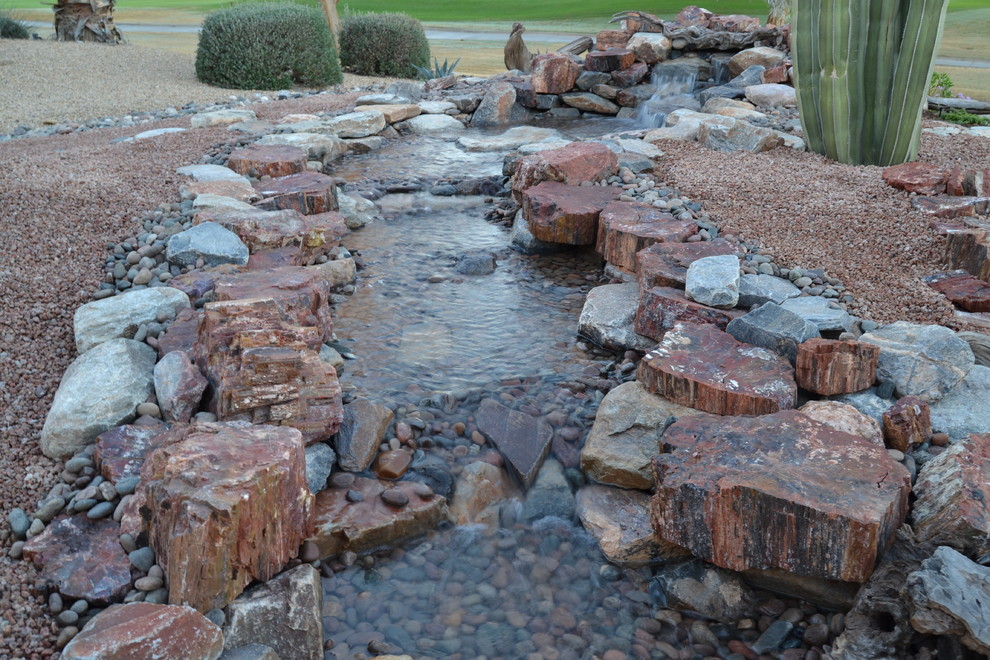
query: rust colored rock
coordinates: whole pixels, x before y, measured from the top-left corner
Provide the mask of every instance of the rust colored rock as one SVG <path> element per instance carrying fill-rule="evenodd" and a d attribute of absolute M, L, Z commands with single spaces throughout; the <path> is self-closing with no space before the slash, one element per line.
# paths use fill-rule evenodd
<path fill-rule="evenodd" d="M 744 15 L 735 14 L 731 15 L 719 15 L 715 14 L 709 20 L 708 28 L 714 30 L 738 33 L 739 32 L 750 32 L 760 27 L 760 19 Z"/>
<path fill-rule="evenodd" d="M 306 150 L 299 147 L 286 145 L 252 145 L 234 151 L 228 156 L 227 167 L 240 174 L 258 178 L 265 176 L 276 177 L 282 177 L 306 171 L 307 155 Z"/>
<path fill-rule="evenodd" d="M 799 345 L 796 362 L 796 376 L 798 385 L 804 389 L 825 396 L 856 392 L 869 388 L 876 379 L 876 371 L 880 352 L 878 347 L 860 342 L 822 339 L 817 338 L 808 340 Z"/>
<path fill-rule="evenodd" d="M 335 179 L 319 173 L 306 171 L 261 182 L 255 186 L 264 199 L 256 204 L 259 208 L 271 210 L 295 210 L 305 215 L 310 215 L 338 211 L 337 183 Z"/>
<path fill-rule="evenodd" d="M 977 557 L 990 552 L 990 434 L 972 435 L 950 447 L 923 466 L 914 487 L 916 498 L 912 509 L 913 529 L 919 539 L 942 545 L 948 545 L 972 557 Z"/>
<path fill-rule="evenodd" d="M 959 218 L 985 214 L 990 210 L 990 197 L 968 197 L 940 196 L 936 197 L 915 197 L 911 199 L 912 206 L 917 210 L 928 215 L 946 218 Z"/>
<path fill-rule="evenodd" d="M 624 48 L 612 48 L 605 50 L 592 51 L 586 54 L 584 64 L 584 70 L 608 73 L 625 69 L 631 66 L 635 61 L 636 56 L 633 52 Z"/>
<path fill-rule="evenodd" d="M 880 424 L 877 420 L 861 412 L 851 405 L 835 401 L 809 401 L 798 409 L 803 414 L 836 430 L 863 438 L 871 443 L 881 447 L 885 447 L 883 434 Z"/>
<path fill-rule="evenodd" d="M 23 557 L 38 567 L 40 579 L 70 600 L 85 599 L 95 605 L 105 605 L 122 599 L 131 588 L 130 563 L 119 542 L 119 524 L 110 519 L 90 520 L 84 512 L 73 516 L 57 518 L 40 534 L 27 541 L 23 549 Z"/>
<path fill-rule="evenodd" d="M 284 314 L 290 315 L 294 325 L 316 327 L 324 341 L 332 337 L 332 320 L 329 307 L 331 288 L 318 270 L 295 266 L 286 266 L 262 271 L 247 272 L 218 279 L 215 286 L 213 300 L 217 302 L 225 301 L 259 299 L 272 299 L 277 301 Z"/>
<path fill-rule="evenodd" d="M 602 30 L 597 33 L 595 40 L 595 49 L 598 51 L 606 51 L 610 49 L 621 49 L 625 48 L 634 32 L 630 30 Z"/>
<path fill-rule="evenodd" d="M 412 460 L 412 454 L 406 450 L 401 449 L 380 453 L 374 464 L 373 469 L 375 473 L 379 478 L 389 480 L 395 480 L 401 478 L 408 468 Z"/>
<path fill-rule="evenodd" d="M 691 263 L 704 257 L 734 254 L 736 249 L 724 239 L 716 239 L 712 241 L 703 241 L 692 243 L 657 243 L 642 250 L 636 254 L 636 268 L 637 278 L 641 291 L 646 291 L 656 286 L 684 289 L 687 270 Z"/>
<path fill-rule="evenodd" d="M 105 479 L 115 482 L 127 477 L 140 476 L 141 467 L 147 455 L 162 444 L 168 426 L 152 427 L 124 425 L 103 433 L 96 438 L 95 444 L 94 461 L 101 474 Z"/>
<path fill-rule="evenodd" d="M 144 464 L 140 491 L 144 499 L 143 512 L 150 543 L 167 578 L 170 604 L 187 604 L 201 611 L 225 607 L 253 580 L 266 581 L 280 571 L 288 560 L 295 557 L 313 522 L 312 496 L 306 483 L 305 444 L 301 433 L 291 428 L 217 423 L 191 425 L 181 440 L 153 451 Z"/>
<path fill-rule="evenodd" d="M 541 466 L 549 451 L 553 435 L 553 429 L 545 420 L 511 409 L 491 399 L 485 399 L 479 408 L 477 415 L 477 427 L 496 447 L 527 489 L 534 482 Z"/>
<path fill-rule="evenodd" d="M 855 436 L 836 431 L 792 409 L 756 418 L 703 415 L 681 418 L 667 429 L 660 442 L 667 452 L 654 458 L 657 487 L 651 503 L 652 522 L 659 537 L 690 550 L 693 554 L 720 567 L 736 570 L 781 568 L 795 574 L 860 583 L 870 576 L 878 556 L 890 542 L 907 514 L 910 477 L 906 469 L 890 457 L 886 450 Z"/>
<path fill-rule="evenodd" d="M 984 281 L 990 282 L 990 260 L 987 255 L 990 251 L 990 223 L 980 223 L 974 222 L 968 229 L 956 231 L 952 230 L 947 231 L 944 258 L 950 269 L 961 269 Z"/>
<path fill-rule="evenodd" d="M 931 439 L 932 432 L 930 408 L 927 402 L 915 396 L 907 396 L 901 398 L 883 414 L 882 419 L 883 432 L 886 446 L 904 452 L 909 452 L 915 445 L 919 445 Z"/>
<path fill-rule="evenodd" d="M 635 332 L 658 341 L 662 340 L 665 334 L 678 323 L 685 322 L 696 324 L 710 324 L 723 331 L 730 322 L 746 313 L 742 310 L 713 308 L 688 299 L 682 290 L 669 287 L 654 287 L 641 292 L 639 306 L 636 313 L 634 328 Z"/>
<path fill-rule="evenodd" d="M 612 72 L 611 76 L 614 82 L 621 87 L 630 87 L 637 84 L 645 78 L 649 73 L 649 66 L 644 62 L 637 61 L 630 66 L 624 69 Z"/>
<path fill-rule="evenodd" d="M 637 372 L 637 379 L 650 391 L 665 397 L 675 403 L 719 415 L 764 415 L 793 407 L 797 392 L 792 369 L 787 359 L 764 349 L 741 343 L 712 325 L 678 323 L 664 336 L 663 341 L 643 358 Z"/>
<path fill-rule="evenodd" d="M 575 142 L 559 148 L 543 151 L 525 157 L 519 161 L 512 183 L 512 191 L 518 202 L 522 200 L 521 196 L 524 191 L 544 181 L 552 181 L 575 186 L 584 181 L 597 182 L 616 173 L 618 165 L 617 157 L 605 144 L 589 142 Z"/>
<path fill-rule="evenodd" d="M 965 184 L 966 172 L 958 167 L 949 170 L 946 181 L 946 194 L 952 196 L 962 196 L 966 194 L 965 189 Z"/>
<path fill-rule="evenodd" d="M 535 56 L 532 61 L 531 76 L 532 91 L 537 94 L 559 94 L 571 91 L 582 68 L 570 57 L 565 54 L 557 52 L 551 52 Z"/>
<path fill-rule="evenodd" d="M 322 558 L 336 556 L 346 551 L 365 553 L 381 548 L 388 547 L 422 534 L 432 529 L 448 515 L 444 497 L 424 493 L 422 484 L 407 481 L 385 482 L 359 476 L 348 489 L 330 489 L 322 491 L 316 496 L 315 533 L 308 539 L 318 547 Z M 387 489 L 397 490 L 408 496 L 408 503 L 400 508 L 385 503 L 380 496 Z M 348 501 L 347 494 L 350 490 L 363 496 L 360 501 Z"/>
<path fill-rule="evenodd" d="M 451 520 L 457 525 L 482 524 L 497 527 L 500 522 L 500 512 L 502 503 L 518 494 L 518 490 L 505 470 L 483 461 L 477 461 L 464 467 L 456 482 L 455 494 L 449 508 Z"/>
<path fill-rule="evenodd" d="M 600 216 L 596 250 L 611 264 L 627 271 L 636 272 L 636 253 L 656 243 L 681 243 L 698 232 L 698 226 L 693 220 L 685 221 L 679 220 L 669 213 L 655 208 L 647 204 L 624 202 L 613 202 L 603 209 Z"/>
<path fill-rule="evenodd" d="M 910 162 L 889 167 L 884 170 L 882 176 L 884 181 L 895 188 L 922 195 L 938 195 L 945 192 L 948 173 L 939 167 L 919 162 Z"/>
<path fill-rule="evenodd" d="M 713 13 L 700 7 L 691 5 L 683 8 L 674 18 L 674 22 L 678 23 L 681 27 L 696 26 L 704 28 L 708 27 L 713 16 Z"/>
<path fill-rule="evenodd" d="M 194 222 L 214 222 L 237 234 L 252 254 L 270 250 L 288 250 L 287 254 L 294 254 L 291 265 L 308 265 L 334 247 L 347 230 L 343 216 L 335 212 L 328 212 L 305 216 L 293 209 L 277 211 L 235 212 L 205 212 L 196 214 Z"/>
<path fill-rule="evenodd" d="M 169 282 L 170 287 L 179 289 L 188 295 L 193 302 L 211 292 L 214 288 L 216 279 L 222 276 L 235 274 L 246 270 L 242 265 L 224 264 L 219 266 L 193 270 L 173 277 Z M 176 319 L 183 318 L 181 312 Z M 187 310 L 194 314 L 197 310 Z"/>
<path fill-rule="evenodd" d="M 593 245 L 597 238 L 599 217 L 602 209 L 618 198 L 620 192 L 616 188 L 595 186 L 585 187 L 546 181 L 528 189 L 523 193 L 522 212 L 534 237 L 544 242 L 577 245 Z"/>
<path fill-rule="evenodd" d="M 583 525 L 597 541 L 602 552 L 609 561 L 620 566 L 636 567 L 659 561 L 686 557 L 690 554 L 684 549 L 661 540 L 655 535 L 651 524 L 649 512 L 650 494 L 643 492 L 593 484 L 581 488 L 576 495 L 576 512 Z"/>
<path fill-rule="evenodd" d="M 962 270 L 939 273 L 923 279 L 930 286 L 944 295 L 955 305 L 968 312 L 990 312 L 990 283 L 975 277 Z"/>
<path fill-rule="evenodd" d="M 223 635 L 219 627 L 193 608 L 180 606 L 136 602 L 122 605 L 114 605 L 96 615 L 64 649 L 61 656 L 64 660 L 156 660 L 163 658 L 189 660 L 216 660 L 223 651 Z"/>
<path fill-rule="evenodd" d="M 788 71 L 789 67 L 784 65 L 780 65 L 766 69 L 760 74 L 761 83 L 765 84 L 769 84 L 773 83 L 778 84 L 788 84 L 790 79 Z"/>

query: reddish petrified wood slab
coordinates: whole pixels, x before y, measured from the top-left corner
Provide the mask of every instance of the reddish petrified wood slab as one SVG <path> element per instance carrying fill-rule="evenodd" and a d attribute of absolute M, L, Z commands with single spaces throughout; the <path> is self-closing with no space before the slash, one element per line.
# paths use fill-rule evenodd
<path fill-rule="evenodd" d="M 668 212 L 657 209 L 647 204 L 627 202 L 613 202 L 603 209 L 600 216 L 596 250 L 610 263 L 629 272 L 636 272 L 636 255 L 639 251 L 656 243 L 682 243 L 699 230 L 697 224 L 692 220 L 686 221 L 678 220 Z"/>
<path fill-rule="evenodd" d="M 255 205 L 260 208 L 272 210 L 283 210 L 292 209 L 306 215 L 338 211 L 337 181 L 328 176 L 314 172 L 302 172 L 258 183 L 254 186 L 264 198 Z"/>
<path fill-rule="evenodd" d="M 731 570 L 778 568 L 801 575 L 862 583 L 870 576 L 879 553 L 887 546 L 906 516 L 911 483 L 908 471 L 888 455 L 887 450 L 856 436 L 837 431 L 798 412 L 791 410 L 755 418 L 704 415 L 683 417 L 668 428 L 660 442 L 666 452 L 653 459 L 657 488 L 651 503 L 652 525 L 660 538 L 688 549 L 696 556 Z"/>
<path fill-rule="evenodd" d="M 831 395 L 856 392 L 869 388 L 875 381 L 879 355 L 879 347 L 854 341 L 844 341 L 815 338 L 806 341 L 798 346 L 796 362 L 796 377 L 798 385 L 804 389 L 826 396 Z"/>
<path fill-rule="evenodd" d="M 202 321 L 203 311 L 186 308 L 179 312 L 175 319 L 158 339 L 158 345 L 159 358 L 172 351 L 181 350 L 193 353 L 199 336 L 199 327 Z"/>
<path fill-rule="evenodd" d="M 937 196 L 933 197 L 914 197 L 911 201 L 913 207 L 917 210 L 930 215 L 947 218 L 965 217 L 986 214 L 990 208 L 990 197 L 970 197 Z"/>
<path fill-rule="evenodd" d="M 94 461 L 104 478 L 116 482 L 127 477 L 140 476 L 141 468 L 147 455 L 163 443 L 163 438 L 172 425 L 163 425 L 152 427 L 132 425 L 122 425 L 97 436 L 95 443 Z"/>
<path fill-rule="evenodd" d="M 945 295 L 952 303 L 968 312 L 990 312 L 990 283 L 975 277 L 964 271 L 958 270 L 949 272 L 939 273 L 924 279 L 931 287 Z"/>
<path fill-rule="evenodd" d="M 888 447 L 905 452 L 910 451 L 914 445 L 919 445 L 931 439 L 932 433 L 929 404 L 918 397 L 912 396 L 907 396 L 901 398 L 882 415 L 882 423 L 885 443 Z"/>
<path fill-rule="evenodd" d="M 641 292 L 656 286 L 684 289 L 687 270 L 691 263 L 704 257 L 734 254 L 735 250 L 725 239 L 716 239 L 712 241 L 703 241 L 692 243 L 657 243 L 638 252 L 636 256 L 636 272 Z"/>
<path fill-rule="evenodd" d="M 649 390 L 679 404 L 720 415 L 764 415 L 793 407 L 797 392 L 792 369 L 787 359 L 764 349 L 741 343 L 712 325 L 678 323 L 664 336 L 663 341 L 643 358 L 637 372 L 637 379 Z"/>
<path fill-rule="evenodd" d="M 984 281 L 990 282 L 990 260 L 987 255 L 990 250 L 990 223 L 976 223 L 970 220 L 973 224 L 967 229 L 958 231 L 950 230 L 946 232 L 946 243 L 944 255 L 944 260 L 951 269 L 961 269 Z"/>
<path fill-rule="evenodd" d="M 240 174 L 258 178 L 265 176 L 276 177 L 281 177 L 306 171 L 307 151 L 299 147 L 286 145 L 252 145 L 234 151 L 228 156 L 227 167 Z"/>
<path fill-rule="evenodd" d="M 530 227 L 531 233 L 538 239 L 545 242 L 575 245 L 593 245 L 597 238 L 599 216 L 603 208 L 617 199 L 621 191 L 613 187 L 592 186 L 588 187 L 568 185 L 546 181 L 528 189 L 523 193 L 522 212 Z"/>
<path fill-rule="evenodd" d="M 575 142 L 559 148 L 543 151 L 524 157 L 519 161 L 512 183 L 513 196 L 521 202 L 521 193 L 526 190 L 544 181 L 551 181 L 576 186 L 585 181 L 596 182 L 616 173 L 618 165 L 617 156 L 604 144 L 593 142 Z"/>
<path fill-rule="evenodd" d="M 910 162 L 889 167 L 884 170 L 882 176 L 884 181 L 893 187 L 922 195 L 937 195 L 943 193 L 946 188 L 946 182 L 949 173 L 941 168 L 928 164 L 917 162 Z"/>
<path fill-rule="evenodd" d="M 331 212 L 305 216 L 295 209 L 277 211 L 217 212 L 204 212 L 196 214 L 193 222 L 198 223 L 209 221 L 214 222 L 237 234 L 247 247 L 252 255 L 260 252 L 273 250 L 284 251 L 288 248 L 294 248 L 285 257 L 292 259 L 291 265 L 310 265 L 321 255 L 329 251 L 347 231 L 344 219 L 339 213 Z"/>
<path fill-rule="evenodd" d="M 680 322 L 699 324 L 711 324 L 723 331 L 730 321 L 746 313 L 742 310 L 726 310 L 709 307 L 688 299 L 682 290 L 669 287 L 657 287 L 641 291 L 640 302 L 635 318 L 634 329 L 637 333 L 660 342 L 666 332 Z"/>
<path fill-rule="evenodd" d="M 586 54 L 585 58 L 584 69 L 590 71 L 605 72 L 607 73 L 625 69 L 631 66 L 635 62 L 636 56 L 632 51 L 624 48 L 611 48 L 611 49 L 600 51 L 592 51 Z"/>

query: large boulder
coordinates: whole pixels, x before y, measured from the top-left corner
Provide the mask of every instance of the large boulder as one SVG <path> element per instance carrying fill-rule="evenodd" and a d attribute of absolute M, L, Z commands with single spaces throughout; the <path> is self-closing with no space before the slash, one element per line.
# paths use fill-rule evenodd
<path fill-rule="evenodd" d="M 773 303 L 766 303 L 761 306 L 730 322 L 725 329 L 727 333 L 733 336 L 736 340 L 767 349 L 786 357 L 791 363 L 795 362 L 801 343 L 820 337 L 818 328 L 812 323 Z"/>
<path fill-rule="evenodd" d="M 219 627 L 193 608 L 184 606 L 161 605 L 141 602 L 119 605 L 112 605 L 95 616 L 69 643 L 62 651 L 61 657 L 66 660 L 158 660 L 162 658 L 171 658 L 187 660 L 217 660 L 223 651 L 223 636 Z"/>
<path fill-rule="evenodd" d="M 498 135 L 490 136 L 466 136 L 458 138 L 457 143 L 466 150 L 472 152 L 510 151 L 526 145 L 561 139 L 561 135 L 557 130 L 532 126 L 515 126 Z"/>
<path fill-rule="evenodd" d="M 100 434 L 116 426 L 128 423 L 136 417 L 136 407 L 147 400 L 153 391 L 153 371 L 157 356 L 155 350 L 146 344 L 129 339 L 118 338 L 110 340 L 96 346 L 74 360 L 64 373 L 41 432 L 40 445 L 44 455 L 55 458 L 65 458 L 80 451 Z"/>
<path fill-rule="evenodd" d="M 744 274 L 740 277 L 738 306 L 745 308 L 749 308 L 762 305 L 768 302 L 779 304 L 786 300 L 800 296 L 801 291 L 789 280 L 771 275 L 761 273 L 757 274 Z"/>
<path fill-rule="evenodd" d="M 771 150 L 781 146 L 783 139 L 773 130 L 753 125 L 746 121 L 725 116 L 716 116 L 700 122 L 698 133 L 698 141 L 711 149 L 722 152 L 743 151 L 758 153 Z"/>
<path fill-rule="evenodd" d="M 753 47 L 741 51 L 737 53 L 729 60 L 728 65 L 729 72 L 733 76 L 737 76 L 751 66 L 757 65 L 768 69 L 777 66 L 783 62 L 785 55 L 782 51 L 768 47 Z"/>
<path fill-rule="evenodd" d="M 457 132 L 465 130 L 465 125 L 455 118 L 445 114 L 422 114 L 395 125 L 407 130 L 413 134 L 430 136 L 433 135 L 441 135 L 453 132 Z"/>
<path fill-rule="evenodd" d="M 546 150 L 523 158 L 518 164 L 512 183 L 512 191 L 518 200 L 522 192 L 544 181 L 551 181 L 576 186 L 585 181 L 597 182 L 616 173 L 618 165 L 618 159 L 614 152 L 605 145 L 597 142 L 576 142 L 556 149 Z"/>
<path fill-rule="evenodd" d="M 612 187 L 566 185 L 550 181 L 545 181 L 525 190 L 522 194 L 522 212 L 534 237 L 544 242 L 574 245 L 593 245 L 597 239 L 599 217 L 602 210 L 619 197 L 619 191 Z"/>
<path fill-rule="evenodd" d="M 577 494 L 577 514 L 582 524 L 594 538 L 608 561 L 617 565 L 627 567 L 637 567 L 659 561 L 685 557 L 688 553 L 683 549 L 658 539 L 653 531 L 649 515 L 649 495 L 643 492 L 594 484 L 581 487 Z"/>
<path fill-rule="evenodd" d="M 578 77 L 581 73 L 581 67 L 570 57 L 563 53 L 551 52 L 538 55 L 533 58 L 531 68 L 533 92 L 540 94 L 560 94 L 571 91 Z"/>
<path fill-rule="evenodd" d="M 73 327 L 77 351 L 81 354 L 98 344 L 114 338 L 133 338 L 139 327 L 143 324 L 154 322 L 171 321 L 181 309 L 189 307 L 190 303 L 187 295 L 181 291 L 167 286 L 132 291 L 128 291 L 123 294 L 87 303 L 76 309 L 73 321 Z"/>
<path fill-rule="evenodd" d="M 479 106 L 472 116 L 471 123 L 472 127 L 487 127 L 502 126 L 508 124 L 512 117 L 512 112 L 516 99 L 516 90 L 510 83 L 495 83 L 489 87 L 485 93 Z"/>
<path fill-rule="evenodd" d="M 766 84 L 751 85 L 745 88 L 745 94 L 746 98 L 757 106 L 766 107 L 796 107 L 797 103 L 795 88 L 788 85 L 773 83 L 764 83 Z"/>
<path fill-rule="evenodd" d="M 738 301 L 740 272 L 739 267 L 739 259 L 733 255 L 721 255 L 701 258 L 692 262 L 686 272 L 685 291 L 689 298 L 703 305 L 726 309 L 734 307 Z"/>
<path fill-rule="evenodd" d="M 578 321 L 578 334 L 589 339 L 597 345 L 616 350 L 630 350 L 648 351 L 656 342 L 635 332 L 633 327 L 639 299 L 638 285 L 634 282 L 618 284 L 604 285 L 592 288 L 588 294 Z"/>
<path fill-rule="evenodd" d="M 668 452 L 654 458 L 657 487 L 650 508 L 658 537 L 687 549 L 702 559 L 732 570 L 779 568 L 802 575 L 854 582 L 866 581 L 876 561 L 906 516 L 911 479 L 906 469 L 889 456 L 886 450 L 855 436 L 836 431 L 796 411 L 784 411 L 760 417 L 729 417 L 705 415 L 683 417 L 668 428 L 660 441 Z"/>
<path fill-rule="evenodd" d="M 781 303 L 781 307 L 798 315 L 815 324 L 821 333 L 850 331 L 853 327 L 855 320 L 849 313 L 842 309 L 831 306 L 828 299 L 816 296 L 802 296 L 795 298 L 791 298 Z"/>
<path fill-rule="evenodd" d="M 650 65 L 666 60 L 672 48 L 672 43 L 670 39 L 659 33 L 639 32 L 631 36 L 625 46 L 629 50 L 633 51 L 638 59 Z"/>
<path fill-rule="evenodd" d="M 301 660 L 321 660 L 323 656 L 323 590 L 319 573 L 311 565 L 303 564 L 247 591 L 229 605 L 224 629 L 224 648 L 231 649 L 250 644 L 262 644 L 274 650 L 280 658 L 297 658 Z"/>
<path fill-rule="evenodd" d="M 627 489 L 652 490 L 654 483 L 651 461 L 658 451 L 658 438 L 669 423 L 683 416 L 700 414 L 697 410 L 676 404 L 662 397 L 647 391 L 639 382 L 631 381 L 622 384 L 610 391 L 599 405 L 594 422 L 581 453 L 581 468 L 591 480 Z"/>
<path fill-rule="evenodd" d="M 968 343 L 959 337 L 950 329 L 940 325 L 922 325 L 899 321 L 862 335 L 860 341 L 877 346 L 880 350 L 877 374 L 880 380 L 893 382 L 900 396 L 915 395 L 931 403 L 940 400 L 968 375 L 975 362 L 975 357 Z"/>
<path fill-rule="evenodd" d="M 764 349 L 741 343 L 713 326 L 679 323 L 663 337 L 663 341 L 643 358 L 637 372 L 637 379 L 649 390 L 682 405 L 719 415 L 764 415 L 793 407 L 797 394 L 797 386 L 793 379 L 793 371 L 786 359 Z"/>
<path fill-rule="evenodd" d="M 216 223 L 203 222 L 173 236 L 167 241 L 166 258 L 169 263 L 181 267 L 193 267 L 201 259 L 206 266 L 217 266 L 223 264 L 248 264 L 249 250 L 236 234 Z"/>
<path fill-rule="evenodd" d="M 195 424 L 187 428 L 176 442 L 161 447 L 148 457 L 142 469 L 142 482 L 138 494 L 148 512 L 146 524 L 150 544 L 167 578 L 170 604 L 189 604 L 202 611 L 227 606 L 252 580 L 270 580 L 296 553 L 311 528 L 313 516 L 312 497 L 306 483 L 305 445 L 300 431 L 285 427 L 220 424 Z"/>
<path fill-rule="evenodd" d="M 348 113 L 326 120 L 325 123 L 331 132 L 342 138 L 361 138 L 377 134 L 386 127 L 386 121 L 384 114 L 373 110 L 368 111 L 363 109 L 356 112 Z"/>
<path fill-rule="evenodd" d="M 833 401 L 809 401 L 798 409 L 803 414 L 836 430 L 863 438 L 871 443 L 881 447 L 885 446 L 882 429 L 879 422 L 875 419 L 859 411 L 851 405 Z"/>
<path fill-rule="evenodd" d="M 310 159 L 320 160 L 326 163 L 330 163 L 347 152 L 347 147 L 343 140 L 335 135 L 316 133 L 279 133 L 281 134 L 265 135 L 255 143 L 261 145 L 283 145 L 294 146 L 304 149 Z"/>
<path fill-rule="evenodd" d="M 190 119 L 192 128 L 209 127 L 220 125 L 237 123 L 247 121 L 252 121 L 258 119 L 254 111 L 242 108 L 229 108 L 220 110 L 196 113 Z"/>
<path fill-rule="evenodd" d="M 271 177 L 281 177 L 304 172 L 307 166 L 307 153 L 302 147 L 287 145 L 264 145 L 252 144 L 245 147 L 236 149 L 229 154 L 227 162 L 227 167 L 240 174 L 254 178 Z"/>
<path fill-rule="evenodd" d="M 931 421 L 933 430 L 947 433 L 953 441 L 958 441 L 973 433 L 982 433 L 990 428 L 990 407 L 984 404 L 990 400 L 990 367 L 974 366 L 967 377 L 957 385 L 941 400 L 930 404 Z"/>

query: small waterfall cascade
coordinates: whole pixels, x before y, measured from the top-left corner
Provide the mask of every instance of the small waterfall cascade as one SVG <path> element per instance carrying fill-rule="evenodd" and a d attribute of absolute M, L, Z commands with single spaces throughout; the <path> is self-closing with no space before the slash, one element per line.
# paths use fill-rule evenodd
<path fill-rule="evenodd" d="M 698 102 L 693 93 L 698 81 L 697 70 L 671 66 L 656 66 L 652 75 L 652 84 L 656 89 L 652 97 L 639 105 L 637 115 L 637 121 L 640 126 L 648 128 L 661 127 L 667 114 L 677 109 L 686 107 L 694 109 L 698 108 Z"/>
<path fill-rule="evenodd" d="M 731 78 L 729 67 L 729 61 L 731 58 L 727 56 L 715 56 L 713 55 L 710 60 L 710 64 L 712 65 L 714 85 L 723 85 L 729 82 Z"/>

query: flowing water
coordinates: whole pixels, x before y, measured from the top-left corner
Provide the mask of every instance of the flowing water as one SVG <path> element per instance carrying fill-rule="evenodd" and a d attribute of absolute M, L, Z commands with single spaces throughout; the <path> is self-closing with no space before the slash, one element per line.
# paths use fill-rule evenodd
<path fill-rule="evenodd" d="M 688 107 L 697 103 L 693 93 L 697 85 L 698 79 L 697 74 L 692 71 L 686 71 L 676 67 L 664 67 L 656 66 L 653 71 L 651 83 L 656 89 L 653 97 L 640 104 L 637 113 L 637 120 L 640 126 L 648 128 L 655 128 L 661 126 L 667 114 L 679 108 Z"/>

